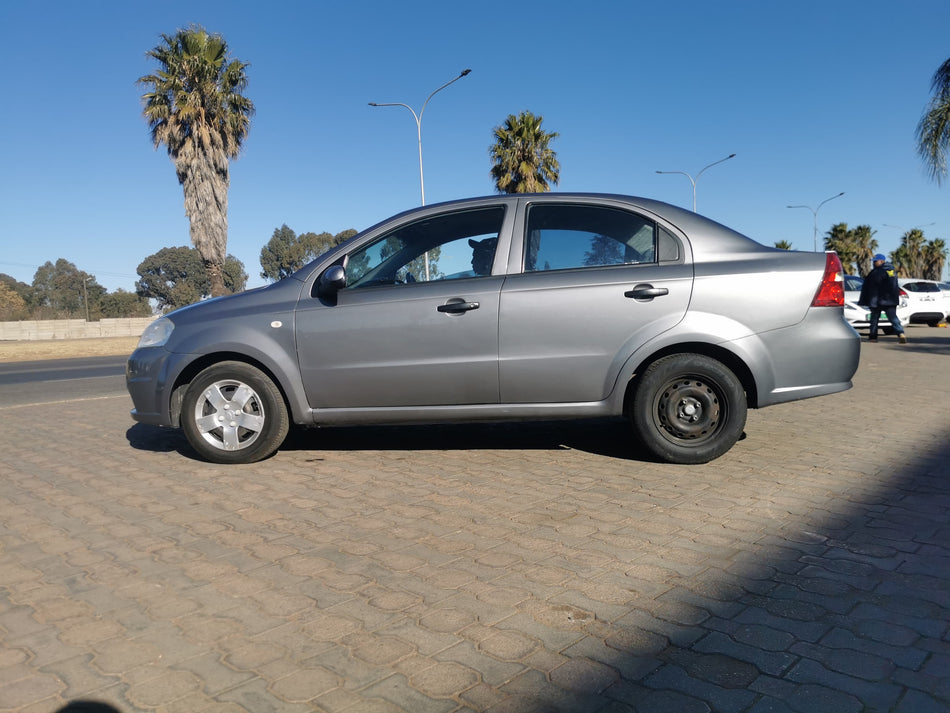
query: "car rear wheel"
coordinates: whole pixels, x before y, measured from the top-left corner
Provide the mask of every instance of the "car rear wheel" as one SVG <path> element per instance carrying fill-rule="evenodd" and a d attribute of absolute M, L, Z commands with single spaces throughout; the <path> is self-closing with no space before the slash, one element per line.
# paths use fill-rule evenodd
<path fill-rule="evenodd" d="M 202 371 L 189 386 L 182 402 L 181 422 L 184 433 L 190 444 L 204 458 L 212 462 L 228 464 L 256 462 L 273 454 L 284 440 L 289 429 L 288 413 L 282 395 L 270 378 L 257 368 L 241 362 L 221 362 Z"/>
<path fill-rule="evenodd" d="M 717 458 L 729 450 L 741 436 L 746 420 L 747 408 L 744 390 L 736 375 L 719 361 L 700 354 L 675 354 L 657 360 L 637 379 L 630 414 L 635 435 L 652 455 L 661 461 L 680 464 L 701 464 Z"/>

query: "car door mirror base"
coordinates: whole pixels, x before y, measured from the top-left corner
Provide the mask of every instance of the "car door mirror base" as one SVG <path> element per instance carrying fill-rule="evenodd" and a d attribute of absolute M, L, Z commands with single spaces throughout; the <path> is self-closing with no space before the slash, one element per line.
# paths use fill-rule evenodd
<path fill-rule="evenodd" d="M 335 304 L 337 293 L 346 286 L 347 282 L 346 272 L 342 265 L 336 264 L 331 266 L 318 278 L 318 293 L 319 297 Z"/>

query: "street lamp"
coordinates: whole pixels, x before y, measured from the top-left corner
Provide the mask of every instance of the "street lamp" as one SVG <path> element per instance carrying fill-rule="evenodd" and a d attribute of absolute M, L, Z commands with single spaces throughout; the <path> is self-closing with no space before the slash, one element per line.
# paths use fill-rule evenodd
<path fill-rule="evenodd" d="M 422 117 L 427 104 L 435 94 L 470 73 L 472 69 L 465 69 L 459 75 L 435 90 L 428 96 L 418 114 L 408 105 L 404 103 L 382 103 L 370 102 L 369 105 L 373 107 L 400 106 L 407 108 L 411 112 L 417 126 L 420 184 L 422 205 L 425 205 L 425 200 L 422 150 L 421 127 Z"/>
<path fill-rule="evenodd" d="M 681 171 L 656 171 L 657 174 L 681 174 L 686 176 L 690 181 L 692 185 L 693 200 L 692 207 L 693 212 L 696 212 L 696 183 L 703 172 L 709 168 L 737 156 L 733 153 L 728 156 L 706 166 L 700 170 L 695 179 L 688 173 Z"/>
<path fill-rule="evenodd" d="M 82 282 L 83 296 L 83 300 L 85 308 L 85 314 L 87 324 L 90 320 L 90 314 L 88 302 L 87 283 L 89 280 L 93 279 L 93 276 L 90 276 L 83 278 Z"/>
<path fill-rule="evenodd" d="M 889 224 L 882 224 L 886 227 L 894 228 L 900 230 L 905 230 L 905 232 L 909 232 L 915 230 L 921 229 L 925 227 L 929 227 L 935 225 L 935 221 L 927 224 L 917 225 L 913 227 L 908 230 L 901 226 Z"/>
<path fill-rule="evenodd" d="M 827 199 L 818 204 L 817 208 L 813 209 L 809 206 L 805 205 L 790 205 L 786 208 L 806 208 L 814 213 L 814 231 L 813 235 L 814 243 L 814 251 L 817 252 L 817 235 L 818 231 L 817 226 L 817 214 L 819 209 L 827 202 L 836 198 L 844 195 L 844 191 Z"/>
<path fill-rule="evenodd" d="M 373 107 L 400 106 L 407 108 L 411 113 L 416 123 L 417 127 L 419 165 L 420 180 L 421 202 L 424 207 L 425 200 L 422 145 L 421 128 L 422 116 L 429 101 L 434 95 L 446 87 L 470 73 L 472 69 L 465 69 L 458 76 L 447 82 L 429 94 L 422 106 L 418 114 L 407 104 L 403 103 L 382 103 L 370 102 L 369 105 Z M 430 275 L 429 259 L 428 252 L 424 253 L 424 265 L 426 282 L 429 281 Z"/>

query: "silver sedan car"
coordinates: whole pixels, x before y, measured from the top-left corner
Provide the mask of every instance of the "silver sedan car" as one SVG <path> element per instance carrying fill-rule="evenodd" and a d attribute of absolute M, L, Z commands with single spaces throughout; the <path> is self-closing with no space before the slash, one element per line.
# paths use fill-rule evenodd
<path fill-rule="evenodd" d="M 397 215 L 366 230 L 274 285 L 182 308 L 159 319 L 147 329 L 127 365 L 127 383 L 138 422 L 180 428 L 201 458 L 220 463 L 247 463 L 270 456 L 280 447 L 291 425 L 318 426 L 626 417 L 645 456 L 672 463 L 702 464 L 727 452 L 744 432 L 747 410 L 849 389 L 859 361 L 859 337 L 843 318 L 843 274 L 836 253 L 794 252 L 767 247 L 699 215 L 657 201 L 617 195 L 548 193 L 535 195 L 503 195 L 431 205 Z"/>

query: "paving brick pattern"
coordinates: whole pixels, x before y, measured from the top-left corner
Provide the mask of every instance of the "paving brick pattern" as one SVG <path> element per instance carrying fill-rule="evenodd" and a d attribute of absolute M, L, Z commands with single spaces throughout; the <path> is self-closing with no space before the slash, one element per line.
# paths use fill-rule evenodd
<path fill-rule="evenodd" d="M 51 713 L 78 699 L 104 701 L 123 713 L 337 713 L 564 712 L 926 713 L 950 709 L 950 333 L 919 327 L 905 348 L 887 339 L 865 347 L 852 391 L 750 413 L 747 437 L 723 458 L 700 468 L 662 465 L 642 460 L 621 422 L 323 430 L 294 436 L 276 457 L 252 466 L 222 467 L 193 460 L 180 434 L 131 423 L 127 396 L 75 401 L 36 407 L 0 405 L 0 711 Z"/>

